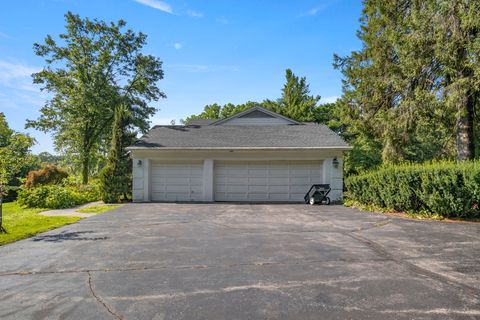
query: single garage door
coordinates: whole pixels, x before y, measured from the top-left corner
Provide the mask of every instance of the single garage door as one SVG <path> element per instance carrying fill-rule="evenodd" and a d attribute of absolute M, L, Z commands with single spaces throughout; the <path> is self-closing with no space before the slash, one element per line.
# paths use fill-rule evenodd
<path fill-rule="evenodd" d="M 216 160 L 214 170 L 214 179 L 215 201 L 302 201 L 305 194 L 312 184 L 322 183 L 322 161 L 284 161 L 240 162 L 217 162 Z"/>
<path fill-rule="evenodd" d="M 174 163 L 152 162 L 151 173 L 151 183 L 152 201 L 199 201 L 203 200 L 203 163 L 199 162 L 185 163 Z"/>

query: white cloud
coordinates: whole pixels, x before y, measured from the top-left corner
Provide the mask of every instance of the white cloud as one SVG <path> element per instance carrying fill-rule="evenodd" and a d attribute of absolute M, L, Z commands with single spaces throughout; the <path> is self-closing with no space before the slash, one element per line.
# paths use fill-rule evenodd
<path fill-rule="evenodd" d="M 204 16 L 204 14 L 203 13 L 192 10 L 188 10 L 187 12 L 187 16 L 188 15 L 192 17 L 195 17 L 200 18 Z"/>
<path fill-rule="evenodd" d="M 22 63 L 0 60 L 0 86 L 16 90 L 29 91 L 37 93 L 39 92 L 38 86 L 34 85 L 32 82 L 31 74 L 38 72 L 42 69 L 41 68 L 33 67 Z"/>
<path fill-rule="evenodd" d="M 8 34 L 1 32 L 0 33 L 0 38 L 8 39 L 12 39 Z"/>
<path fill-rule="evenodd" d="M 326 2 L 317 6 L 312 8 L 306 12 L 303 13 L 298 16 L 299 17 L 314 16 L 316 15 L 327 8 L 332 4 L 331 1 L 330 2 Z"/>
<path fill-rule="evenodd" d="M 326 97 L 322 97 L 320 101 L 322 103 L 333 103 L 337 101 L 340 97 L 341 96 L 330 96 Z"/>
<path fill-rule="evenodd" d="M 45 94 L 41 93 L 38 86 L 33 84 L 32 81 L 31 74 L 40 71 L 41 69 L 17 62 L 0 60 L 0 90 L 2 91 L 0 94 L 0 104 L 1 108 L 16 109 L 31 109 L 31 107 L 39 108 L 45 103 Z"/>
<path fill-rule="evenodd" d="M 153 8 L 156 9 L 172 14 L 173 12 L 173 10 L 171 6 L 167 3 L 163 1 L 155 0 L 134 0 L 139 3 Z"/>
<path fill-rule="evenodd" d="M 183 47 L 181 43 L 174 43 L 174 48 L 178 50 L 182 48 Z"/>

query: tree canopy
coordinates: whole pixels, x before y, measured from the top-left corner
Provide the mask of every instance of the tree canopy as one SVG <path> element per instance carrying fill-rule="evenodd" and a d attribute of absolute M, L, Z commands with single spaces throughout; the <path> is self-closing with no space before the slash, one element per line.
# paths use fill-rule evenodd
<path fill-rule="evenodd" d="M 16 132 L 9 127 L 4 114 L 0 112 L 0 232 L 3 232 L 2 221 L 2 204 L 4 196 L 13 188 L 14 188 L 20 184 L 19 178 L 25 176 L 27 172 L 36 166 L 36 158 L 31 154 L 30 149 L 33 145 L 35 140 L 29 136 L 21 133 Z"/>
<path fill-rule="evenodd" d="M 43 90 L 53 94 L 41 111 L 41 116 L 36 120 L 29 120 L 26 127 L 33 127 L 46 132 L 50 131 L 54 133 L 56 148 L 81 161 L 83 182 L 87 183 L 92 159 L 97 155 L 103 144 L 109 144 L 115 107 L 121 104 L 127 106 L 131 117 L 130 126 L 141 132 L 147 131 L 149 127 L 148 119 L 157 110 L 148 104 L 166 96 L 157 86 L 157 82 L 163 78 L 162 62 L 156 57 L 141 53 L 147 38 L 145 34 L 124 29 L 126 24 L 124 20 L 108 23 L 95 19 L 82 18 L 78 15 L 69 12 L 65 15 L 66 21 L 66 32 L 59 35 L 58 41 L 48 34 L 43 44 L 34 43 L 34 52 L 45 59 L 45 66 L 42 71 L 33 74 L 34 83 L 40 84 Z"/>
<path fill-rule="evenodd" d="M 228 103 L 223 106 L 215 103 L 210 105 L 205 106 L 203 112 L 197 115 L 192 115 L 183 120 L 182 123 L 187 123 L 192 120 L 197 119 L 220 119 L 229 117 L 252 107 L 256 106 L 260 106 L 273 111 L 290 118 L 299 121 L 315 121 L 316 114 L 316 110 L 319 106 L 320 96 L 311 95 L 309 86 L 305 77 L 299 77 L 294 74 L 291 69 L 286 69 L 285 76 L 286 81 L 282 90 L 281 97 L 275 100 L 266 99 L 261 102 L 256 102 L 250 101 L 240 104 L 236 104 Z"/>
<path fill-rule="evenodd" d="M 362 155 L 373 164 L 381 162 L 420 161 L 455 157 L 460 160 L 470 159 L 478 155 L 478 118 L 476 114 L 480 88 L 480 45 L 478 12 L 480 12 L 480 2 L 457 0 L 446 1 L 434 0 L 417 1 L 403 0 L 384 1 L 378 0 L 367 0 L 364 4 L 359 35 L 363 48 L 345 57 L 335 56 L 334 64 L 344 75 L 343 96 L 338 105 L 337 113 L 346 127 L 349 139 L 355 147 L 353 155 Z"/>

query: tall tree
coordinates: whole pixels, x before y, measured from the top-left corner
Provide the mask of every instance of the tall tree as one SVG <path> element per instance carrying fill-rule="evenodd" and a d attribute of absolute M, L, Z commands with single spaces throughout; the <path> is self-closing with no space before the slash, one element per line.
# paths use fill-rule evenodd
<path fill-rule="evenodd" d="M 126 23 L 122 19 L 115 23 L 107 23 L 96 19 L 92 20 L 68 12 L 65 16 L 67 24 L 65 33 L 60 34 L 58 42 L 48 35 L 43 44 L 34 44 L 34 50 L 37 55 L 44 58 L 46 65 L 43 70 L 33 75 L 34 83 L 42 85 L 42 89 L 54 95 L 41 110 L 41 116 L 36 120 L 27 122 L 27 127 L 33 127 L 46 132 L 50 131 L 54 133 L 56 148 L 76 156 L 81 161 L 83 182 L 87 184 L 91 162 L 102 141 L 108 141 L 110 136 L 115 107 L 121 103 L 127 107 L 131 115 L 131 125 L 142 133 L 149 129 L 148 119 L 157 110 L 148 104 L 166 96 L 157 86 L 157 82 L 163 78 L 162 62 L 154 56 L 141 54 L 141 52 L 146 43 L 146 34 L 136 33 L 129 29 L 124 31 Z"/>
<path fill-rule="evenodd" d="M 320 96 L 316 96 L 310 95 L 309 85 L 306 81 L 306 77 L 299 77 L 294 74 L 291 69 L 287 69 L 285 73 L 286 82 L 282 90 L 282 97 L 276 102 L 278 103 L 272 105 L 273 109 L 285 116 L 300 121 L 313 121 L 315 117 L 314 111 L 320 100 Z"/>
<path fill-rule="evenodd" d="M 130 160 L 127 152 L 126 147 L 132 143 L 135 136 L 128 131 L 128 127 L 130 122 L 130 115 L 128 109 L 123 105 L 119 105 L 115 110 L 114 121 L 112 131 L 112 136 L 111 145 L 106 165 L 100 173 L 100 177 L 102 196 L 102 200 L 107 203 L 115 203 L 120 201 L 124 195 L 128 193 L 130 189 Z"/>
<path fill-rule="evenodd" d="M 480 7 L 479 1 L 403 0 L 382 1 L 378 0 L 367 0 L 365 4 L 361 20 L 361 28 L 358 34 L 363 44 L 362 49 L 342 58 L 336 55 L 334 65 L 344 73 L 344 93 L 340 102 L 342 119 L 347 123 L 351 134 L 363 141 L 381 142 L 382 156 L 384 162 L 407 160 L 417 161 L 456 156 L 460 160 L 469 159 L 474 156 L 476 118 L 474 111 L 478 104 L 480 41 L 478 34 L 480 19 L 475 17 Z"/>
<path fill-rule="evenodd" d="M 16 132 L 10 129 L 5 118 L 4 114 L 0 112 L 0 233 L 6 232 L 3 226 L 3 206 L 2 206 L 4 197 L 10 190 L 16 186 L 19 180 L 27 170 L 32 168 L 36 163 L 35 157 L 31 154 L 30 149 L 34 143 L 34 139 L 24 134 Z"/>
<path fill-rule="evenodd" d="M 315 121 L 316 113 L 315 109 L 318 107 L 320 96 L 316 96 L 310 95 L 310 89 L 305 77 L 301 78 L 297 76 L 288 68 L 285 74 L 286 81 L 282 90 L 282 94 L 280 98 L 275 100 L 266 99 L 260 103 L 251 101 L 237 105 L 230 103 L 224 105 L 214 104 L 205 106 L 203 112 L 197 115 L 192 115 L 183 120 L 182 123 L 187 123 L 191 120 L 198 119 L 214 119 L 227 118 L 254 106 L 260 106 L 278 113 L 298 121 Z"/>
<path fill-rule="evenodd" d="M 480 2 L 461 0 L 437 1 L 430 0 L 427 9 L 434 11 L 433 18 L 434 31 L 436 36 L 434 45 L 435 59 L 441 67 L 441 75 L 444 82 L 446 94 L 446 105 L 455 111 L 456 120 L 455 127 L 457 158 L 460 160 L 471 159 L 475 157 L 475 110 L 479 103 L 480 91 L 480 20 L 478 15 L 480 11 Z"/>

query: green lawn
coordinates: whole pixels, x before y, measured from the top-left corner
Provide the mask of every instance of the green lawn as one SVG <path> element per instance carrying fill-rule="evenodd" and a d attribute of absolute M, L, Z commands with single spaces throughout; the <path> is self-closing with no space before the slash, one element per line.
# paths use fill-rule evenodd
<path fill-rule="evenodd" d="M 7 234 L 0 234 L 0 245 L 15 241 L 35 235 L 35 234 L 59 227 L 64 225 L 73 223 L 79 220 L 79 217 L 48 217 L 37 214 L 45 209 L 37 209 L 23 208 L 15 202 L 3 204 L 3 225 L 7 232 Z"/>
<path fill-rule="evenodd" d="M 110 205 L 107 204 L 103 205 L 99 205 L 76 210 L 76 212 L 85 213 L 92 213 L 96 214 L 103 213 L 105 212 L 119 207 L 121 205 Z"/>

